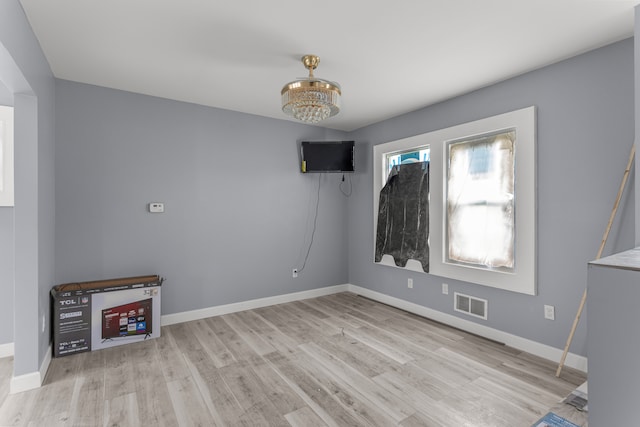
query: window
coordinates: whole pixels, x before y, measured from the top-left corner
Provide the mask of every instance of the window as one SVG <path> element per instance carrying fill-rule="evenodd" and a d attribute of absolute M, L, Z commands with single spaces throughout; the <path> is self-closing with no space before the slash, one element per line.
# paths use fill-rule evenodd
<path fill-rule="evenodd" d="M 532 295 L 536 294 L 536 278 L 535 107 L 519 110 L 460 125 L 374 146 L 374 237 L 377 229 L 380 193 L 393 166 L 417 156 L 421 162 L 423 154 L 429 161 L 429 194 L 428 233 L 429 273 L 440 276 Z M 404 268 L 424 272 L 419 263 L 409 261 Z M 379 264 L 398 266 L 392 261 L 383 257 Z"/>
<path fill-rule="evenodd" d="M 5 206 L 14 206 L 13 154 L 13 107 L 0 106 L 0 207 Z"/>
<path fill-rule="evenodd" d="M 514 197 L 515 171 L 514 154 L 516 135 L 515 128 L 507 131 L 447 142 L 448 157 L 446 183 L 446 226 L 445 253 L 447 262 L 473 265 L 478 267 L 499 269 L 503 271 L 513 272 L 515 259 L 515 230 Z"/>
<path fill-rule="evenodd" d="M 420 272 L 428 272 L 430 255 L 428 246 L 429 224 L 429 210 L 428 206 L 429 188 L 429 168 L 431 153 L 429 145 L 423 143 L 419 136 L 374 147 L 376 166 L 374 170 L 374 240 L 375 244 L 374 261 L 385 265 L 396 266 Z M 399 194 L 400 198 L 391 201 L 390 193 L 398 195 L 397 187 L 390 189 L 388 184 L 397 185 L 402 179 L 393 182 L 393 178 L 400 176 L 392 172 L 399 172 L 404 164 L 406 171 L 412 170 L 413 178 L 409 180 L 415 185 L 414 191 L 409 194 Z M 392 234 L 398 237 L 394 239 L 387 239 Z"/>
<path fill-rule="evenodd" d="M 416 147 L 409 150 L 398 152 L 385 154 L 385 163 L 386 177 L 390 174 L 393 168 L 398 165 L 419 162 L 430 162 L 430 151 L 428 146 L 424 147 Z"/>

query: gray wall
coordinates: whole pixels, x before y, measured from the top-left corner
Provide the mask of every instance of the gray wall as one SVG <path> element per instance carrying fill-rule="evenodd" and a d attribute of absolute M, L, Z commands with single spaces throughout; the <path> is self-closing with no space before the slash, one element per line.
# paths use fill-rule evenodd
<path fill-rule="evenodd" d="M 166 314 L 347 283 L 347 200 L 338 189 L 341 175 L 321 175 L 320 206 L 316 233 L 307 266 L 297 279 L 292 279 L 292 268 L 301 268 L 313 218 L 309 205 L 315 203 L 318 175 L 299 173 L 297 142 L 304 139 L 341 138 L 344 134 L 315 127 L 65 81 L 56 81 L 56 282 L 61 283 L 157 273 L 166 278 L 162 293 L 162 311 Z M 146 211 L 148 202 L 165 202 L 165 214 L 151 214 Z"/>
<path fill-rule="evenodd" d="M 14 314 L 14 338 L 15 352 L 14 375 L 18 376 L 38 371 L 47 351 L 49 343 L 49 290 L 54 280 L 54 159 L 53 155 L 54 135 L 54 80 L 49 66 L 31 29 L 18 0 L 0 1 L 0 79 L 14 97 L 15 177 L 14 238 L 14 307 L 19 307 Z M 43 331 L 40 324 L 43 318 L 47 323 Z"/>
<path fill-rule="evenodd" d="M 634 136 L 633 95 L 633 39 L 628 39 L 445 102 L 355 131 L 350 136 L 360 144 L 358 164 L 364 166 L 354 175 L 354 195 L 349 202 L 349 279 L 351 283 L 422 305 L 558 348 L 563 348 L 586 284 L 587 263 L 595 257 L 615 199 Z M 538 296 L 527 296 L 426 274 L 415 273 L 373 264 L 372 185 L 372 146 L 379 144 L 526 107 L 537 105 L 538 177 Z M 624 196 L 605 255 L 634 246 L 634 185 Z M 489 320 L 483 321 L 460 315 L 453 311 L 453 294 L 454 290 L 489 300 Z M 572 353 L 586 354 L 586 322 L 582 319 L 571 348 Z M 556 306 L 556 321 L 548 321 L 543 318 L 543 304 Z M 449 284 L 449 296 L 440 294 L 443 281 Z M 407 277 L 414 277 L 414 289 L 407 289 Z"/>

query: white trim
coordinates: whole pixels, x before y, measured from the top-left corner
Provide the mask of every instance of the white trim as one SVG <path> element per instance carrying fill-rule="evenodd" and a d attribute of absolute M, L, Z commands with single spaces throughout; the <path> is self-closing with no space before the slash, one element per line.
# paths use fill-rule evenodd
<path fill-rule="evenodd" d="M 14 355 L 14 343 L 8 343 L 4 344 L 0 344 L 0 358 L 9 357 Z"/>
<path fill-rule="evenodd" d="M 49 345 L 41 365 L 39 371 L 12 377 L 10 383 L 10 389 L 9 393 L 12 394 L 23 392 L 41 387 L 47 372 L 49 366 L 51 362 L 51 358 L 52 348 L 50 343 Z"/>
<path fill-rule="evenodd" d="M 258 308 L 322 296 L 348 291 L 349 285 L 338 285 L 287 294 L 228 304 L 201 309 L 178 313 L 169 314 L 161 316 L 161 326 L 166 326 L 179 323 L 196 320 Z"/>
<path fill-rule="evenodd" d="M 349 284 L 347 290 L 363 296 L 415 314 L 420 315 L 439 322 L 483 337 L 503 343 L 509 346 L 555 362 L 560 362 L 563 351 L 556 348 L 495 329 L 448 314 L 397 298 L 358 286 Z M 587 373 L 587 358 L 569 352 L 564 364 Z"/>

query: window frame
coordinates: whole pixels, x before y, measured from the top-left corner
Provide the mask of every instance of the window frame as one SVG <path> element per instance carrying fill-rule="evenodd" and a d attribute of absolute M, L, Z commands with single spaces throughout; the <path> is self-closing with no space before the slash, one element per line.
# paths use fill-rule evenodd
<path fill-rule="evenodd" d="M 416 147 L 429 146 L 430 152 L 429 255 L 429 274 L 529 295 L 536 295 L 537 291 L 536 192 L 536 106 L 526 108 L 399 140 L 375 145 L 373 159 L 373 205 L 374 210 L 373 232 L 375 241 L 380 191 L 384 185 L 386 178 L 383 173 L 386 153 L 409 150 Z M 509 129 L 516 129 L 515 168 L 515 222 L 516 226 L 515 247 L 515 266 L 513 272 L 508 272 L 481 268 L 471 265 L 452 264 L 446 261 L 445 247 L 446 219 L 446 180 L 448 155 L 447 142 Z M 424 273 L 418 262 L 410 260 L 404 268 Z M 402 268 L 387 260 L 383 258 L 379 264 Z"/>

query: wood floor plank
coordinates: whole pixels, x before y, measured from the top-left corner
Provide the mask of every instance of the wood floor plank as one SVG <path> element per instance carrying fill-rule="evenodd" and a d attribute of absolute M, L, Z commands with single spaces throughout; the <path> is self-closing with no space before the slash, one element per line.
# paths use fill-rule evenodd
<path fill-rule="evenodd" d="M 525 352 L 520 352 L 517 357 L 518 365 L 521 369 L 540 374 L 542 376 L 546 377 L 549 372 L 555 372 L 557 368 L 557 363 L 539 357 Z M 580 385 L 585 381 L 584 373 L 576 369 L 569 367 L 563 367 L 561 378 L 557 378 L 554 374 L 550 379 L 556 384 L 561 386 L 563 395 L 566 391 L 563 386 L 568 383 L 572 385 L 571 389 Z"/>
<path fill-rule="evenodd" d="M 263 393 L 267 390 L 264 385 L 251 367 L 247 361 L 240 361 L 234 364 L 229 365 L 219 369 L 220 375 L 240 405 L 245 411 L 256 404 L 265 397 Z"/>
<path fill-rule="evenodd" d="M 135 387 L 136 389 L 135 379 L 131 374 L 133 370 L 133 366 L 135 359 L 130 358 L 125 351 L 121 352 L 115 350 L 115 354 L 123 354 L 127 355 L 116 363 L 110 363 L 106 365 L 106 371 L 109 374 L 104 376 L 104 398 L 108 401 L 116 397 L 131 394 L 135 394 Z M 104 349 L 113 352 L 115 348 L 108 349 Z M 123 348 L 122 350 L 127 350 Z"/>
<path fill-rule="evenodd" d="M 352 388 L 372 402 L 375 407 L 380 408 L 396 422 L 398 422 L 416 411 L 394 395 L 387 393 L 377 384 L 369 378 L 361 374 L 356 370 L 324 350 L 314 343 L 309 343 L 300 346 L 301 349 L 332 372 L 335 378 L 340 378 L 347 382 Z"/>
<path fill-rule="evenodd" d="M 0 403 L 4 400 L 8 394 L 10 389 L 10 381 L 13 374 L 13 356 L 8 357 L 0 358 Z"/>
<path fill-rule="evenodd" d="M 398 375 L 391 372 L 387 372 L 372 379 L 380 386 L 399 398 L 407 401 L 417 411 L 421 411 L 425 413 L 431 412 L 438 404 L 439 399 L 442 395 L 435 398 L 425 393 L 419 388 L 415 387 Z"/>
<path fill-rule="evenodd" d="M 442 380 L 451 385 L 458 386 L 462 386 L 467 384 L 480 377 L 482 373 L 469 369 L 465 366 L 459 365 L 453 361 L 449 360 L 445 355 L 436 351 L 429 355 L 413 362 L 413 364 L 427 372 L 431 375 Z"/>
<path fill-rule="evenodd" d="M 75 376 L 80 366 L 77 355 L 69 356 L 58 358 L 52 363 L 51 363 L 43 381 L 43 385 L 55 383 L 59 381 L 68 379 Z"/>
<path fill-rule="evenodd" d="M 194 380 L 205 405 L 207 406 L 215 422 L 221 425 L 234 425 L 245 411 L 232 392 L 221 375 L 219 369 L 214 366 L 210 361 L 206 352 L 202 351 L 198 352 L 192 351 L 184 356 L 192 370 L 196 370 L 197 374 L 194 373 Z"/>
<path fill-rule="evenodd" d="M 357 329 L 367 325 L 367 323 L 360 320 L 349 315 L 345 313 L 339 315 L 331 316 L 320 320 L 328 327 L 327 332 L 330 336 L 337 333 L 342 333 L 346 328 Z"/>
<path fill-rule="evenodd" d="M 362 334 L 366 333 L 378 340 L 406 353 L 408 355 L 414 359 L 418 359 L 426 355 L 430 355 L 433 351 L 441 347 L 440 344 L 427 340 L 417 339 L 419 340 L 414 340 L 409 336 L 391 331 L 382 324 L 378 326 L 365 326 L 358 329 L 358 333 Z"/>
<path fill-rule="evenodd" d="M 254 331 L 270 344 L 278 351 L 284 354 L 291 353 L 295 353 L 298 343 L 275 326 L 253 311 L 245 311 L 238 314 L 238 319 L 244 323 L 249 328 Z"/>
<path fill-rule="evenodd" d="M 439 400 L 451 393 L 455 392 L 457 385 L 442 377 L 442 373 L 438 374 L 434 373 L 431 369 L 424 369 L 415 365 L 414 363 L 409 363 L 402 366 L 399 370 L 394 372 L 390 371 L 384 373 L 385 378 L 393 383 L 400 384 L 406 383 L 419 390 L 426 395 L 435 400 Z"/>
<path fill-rule="evenodd" d="M 41 391 L 42 396 L 47 395 L 57 396 L 57 399 L 41 399 L 34 407 L 30 414 L 30 420 L 41 419 L 48 419 L 52 417 L 56 420 L 58 416 L 69 417 L 70 405 L 76 379 L 74 374 L 66 378 L 62 378 L 57 381 L 43 385 Z"/>
<path fill-rule="evenodd" d="M 242 360 L 247 357 L 251 357 L 257 354 L 254 349 L 250 347 L 234 329 L 229 326 L 222 316 L 207 318 L 206 321 L 217 337 L 224 344 L 227 349 L 233 356 L 236 362 Z"/>
<path fill-rule="evenodd" d="M 0 426 L 6 427 L 27 425 L 30 420 L 33 409 L 36 407 L 41 390 L 37 390 L 26 393 L 10 394 L 5 398 L 0 406 Z"/>
<path fill-rule="evenodd" d="M 300 301 L 293 301 L 290 305 L 320 320 L 324 319 L 330 316 L 330 315 L 320 310 L 312 304 L 310 305 L 304 303 L 304 299 Z"/>
<path fill-rule="evenodd" d="M 191 377 L 179 380 L 167 382 L 171 402 L 177 419 L 179 427 L 194 426 L 216 426 L 215 422 L 200 394 L 196 385 Z"/>
<path fill-rule="evenodd" d="M 458 388 L 455 394 L 451 394 L 441 401 L 441 405 L 475 423 L 479 426 L 496 427 L 526 426 L 531 415 L 510 402 L 488 393 L 476 386 L 476 381 Z"/>
<path fill-rule="evenodd" d="M 285 413 L 285 418 L 292 427 L 327 427 L 327 424 L 311 410 L 307 405 L 297 410 L 286 414 Z"/>
<path fill-rule="evenodd" d="M 326 331 L 315 328 L 304 320 L 293 315 L 293 310 L 283 308 L 282 305 L 276 305 L 261 310 L 261 314 L 275 325 L 284 333 L 295 338 L 298 344 L 308 342 L 325 335 Z"/>
<path fill-rule="evenodd" d="M 493 396 L 498 399 L 508 402 L 517 407 L 523 413 L 529 414 L 527 418 L 539 418 L 547 412 L 549 407 L 557 402 L 557 398 L 550 394 L 547 402 L 540 402 L 536 399 L 532 399 L 528 394 L 526 398 L 521 389 L 505 386 L 505 384 L 494 379 L 496 378 L 488 378 L 482 377 L 474 381 L 474 387 L 481 393 L 485 393 Z"/>
<path fill-rule="evenodd" d="M 135 392 L 140 421 L 144 421 L 145 425 L 151 425 L 159 427 L 172 427 L 178 424 L 171 402 L 168 388 L 159 363 L 160 359 L 159 355 L 155 354 L 148 359 L 133 364 L 131 374 L 135 382 Z"/>
<path fill-rule="evenodd" d="M 152 340 L 155 345 L 158 357 L 159 365 L 163 374 L 165 381 L 175 381 L 186 378 L 190 375 L 183 358 L 182 353 L 174 338 L 170 327 L 163 327 L 161 337 Z"/>
<path fill-rule="evenodd" d="M 105 403 L 104 384 L 105 371 L 103 371 L 93 369 L 76 377 L 76 382 L 72 394 L 69 413 L 72 425 L 91 425 L 92 423 L 103 424 L 104 407 Z"/>
<path fill-rule="evenodd" d="M 202 349 L 206 351 L 213 364 L 217 367 L 222 367 L 235 362 L 236 360 L 231 353 L 217 336 L 215 332 L 209 327 L 206 321 L 201 319 L 191 322 L 191 331 L 199 342 Z"/>
<path fill-rule="evenodd" d="M 277 350 L 277 349 L 266 340 L 256 331 L 246 325 L 239 314 L 234 313 L 222 316 L 225 321 L 245 342 L 248 345 L 253 349 L 256 354 L 261 355 L 267 354 Z"/>
<path fill-rule="evenodd" d="M 299 301 L 299 303 L 318 311 L 328 316 L 338 316 L 344 312 L 340 308 L 336 307 L 329 302 L 323 299 L 323 297 L 319 297 L 311 299 Z"/>
<path fill-rule="evenodd" d="M 342 332 L 351 339 L 359 341 L 395 361 L 402 364 L 415 360 L 413 357 L 405 352 L 399 350 L 394 346 L 380 340 L 379 337 L 367 330 L 362 328 L 355 329 L 349 328 L 345 328 Z"/>
<path fill-rule="evenodd" d="M 322 322 L 326 318 L 319 318 L 310 314 L 302 308 L 298 307 L 292 304 L 286 306 L 287 314 L 294 316 L 294 321 L 301 322 L 307 327 L 311 328 L 315 333 L 312 339 L 321 339 L 332 334 L 333 333 L 326 328 L 326 323 Z"/>
<path fill-rule="evenodd" d="M 253 371 L 259 379 L 262 387 L 260 391 L 266 398 L 270 400 L 274 407 L 278 410 L 280 414 L 287 414 L 305 406 L 304 402 L 287 384 L 264 358 L 260 357 L 255 357 L 248 361 Z"/>
<path fill-rule="evenodd" d="M 106 400 L 104 407 L 104 426 L 120 426 L 137 427 L 143 425 L 147 425 L 147 419 L 143 424 L 140 419 L 137 402 L 137 397 L 135 392 L 123 395 L 118 395 L 110 400 Z"/>
<path fill-rule="evenodd" d="M 53 414 L 42 418 L 31 419 L 28 424 L 25 425 L 28 427 L 44 427 L 42 426 L 51 427 L 64 427 L 69 426 L 69 417 L 68 413 L 65 412 L 57 414 Z"/>
<path fill-rule="evenodd" d="M 323 422 L 332 427 L 345 426 L 358 426 L 363 424 L 345 409 L 333 398 L 332 393 L 325 389 L 320 382 L 319 382 L 306 372 L 288 359 L 277 352 L 264 356 L 274 367 L 281 376 L 287 381 L 289 385 L 305 402 Z"/>
<path fill-rule="evenodd" d="M 315 379 L 327 390 L 331 392 L 334 399 L 348 412 L 359 421 L 360 425 L 375 426 L 382 426 L 393 425 L 397 422 L 388 414 L 383 410 L 375 405 L 365 396 L 357 390 L 351 382 L 332 371 L 331 368 L 315 362 L 312 357 L 302 352 L 296 356 L 296 362 Z"/>
<path fill-rule="evenodd" d="M 315 342 L 320 346 L 326 349 L 352 367 L 364 375 L 370 377 L 376 376 L 387 371 L 395 371 L 401 368 L 402 364 L 358 340 L 354 339 L 347 335 L 341 333 Z"/>
<path fill-rule="evenodd" d="M 277 409 L 269 399 L 262 399 L 243 413 L 239 419 L 239 424 L 249 427 L 257 426 L 272 427 L 290 427 L 290 426 L 283 414 L 278 411 Z"/>

